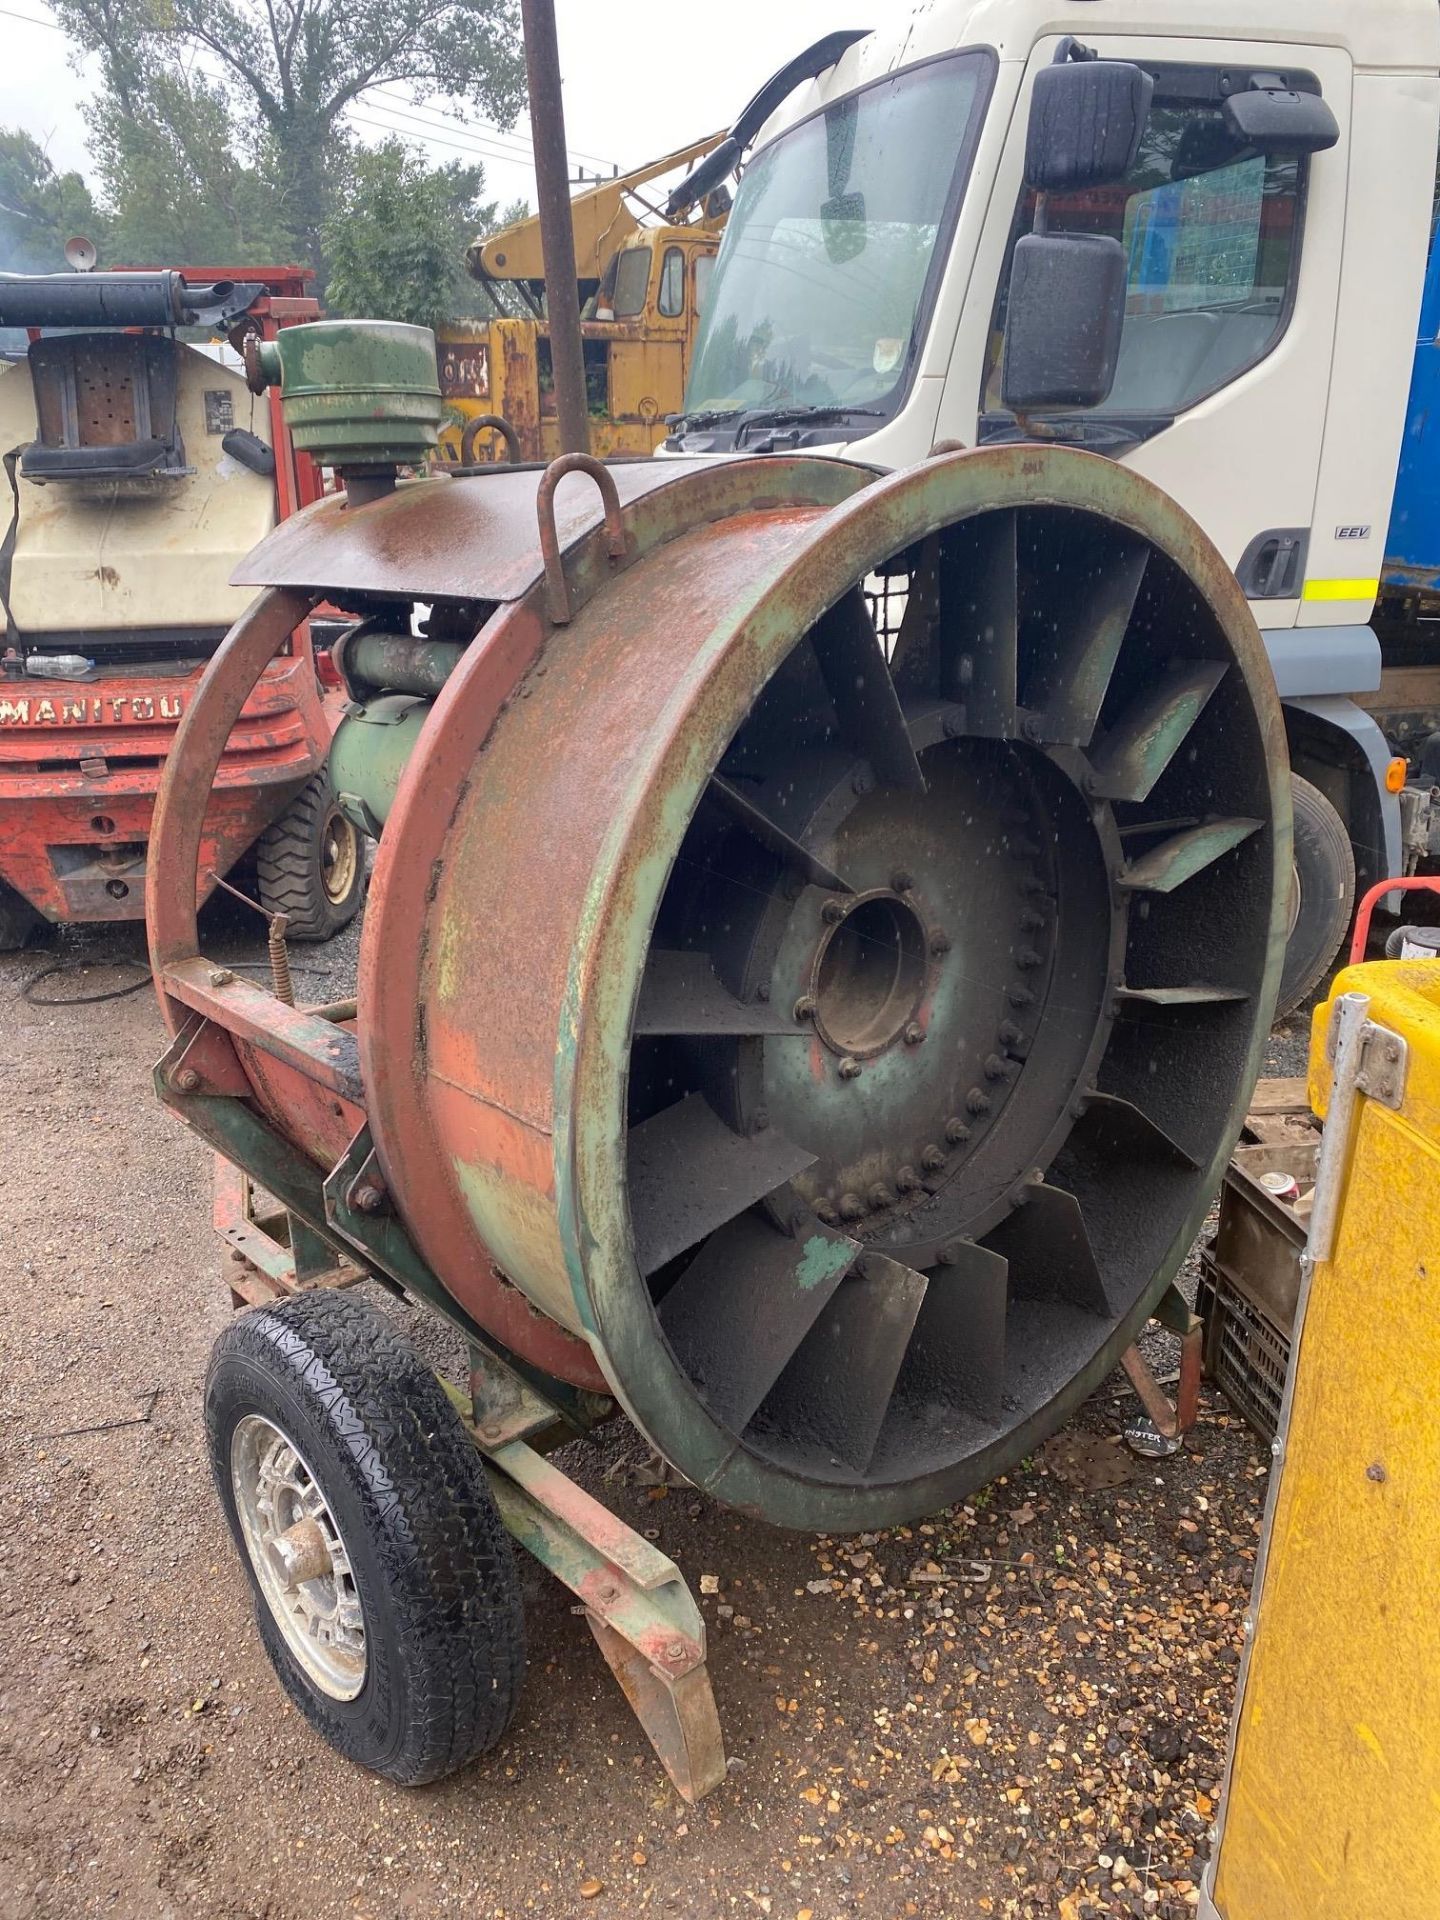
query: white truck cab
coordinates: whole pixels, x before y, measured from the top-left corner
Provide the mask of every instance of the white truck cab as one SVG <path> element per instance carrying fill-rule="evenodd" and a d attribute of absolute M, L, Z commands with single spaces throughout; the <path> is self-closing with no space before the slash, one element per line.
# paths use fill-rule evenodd
<path fill-rule="evenodd" d="M 1343 821 L 1362 882 L 1402 871 L 1405 856 L 1391 742 L 1364 703 L 1381 687 L 1381 645 L 1369 623 L 1382 575 L 1431 230 L 1440 108 L 1440 7 L 1428 0 L 1077 0 L 929 0 L 857 42 L 769 118 L 750 153 L 719 255 L 674 450 L 724 452 L 830 448 L 892 468 L 922 460 L 938 441 L 973 445 L 1036 433 L 1080 443 L 1141 470 L 1191 511 L 1237 572 L 1265 634 L 1290 725 L 1293 764 Z M 1089 403 L 1006 407 L 1015 246 L 1035 225 L 1038 199 L 1047 233 L 1104 237 L 1124 269 L 1107 390 Z M 1139 139 L 1118 178 L 1036 193 L 1027 154 L 1037 82 L 1058 62 L 1091 57 L 1140 69 L 1150 84 Z M 1072 347 L 1084 361 L 1096 312 L 1050 313 L 1044 337 L 1063 367 Z M 1299 126 L 1330 122 L 1324 140 L 1292 139 L 1277 100 Z"/>

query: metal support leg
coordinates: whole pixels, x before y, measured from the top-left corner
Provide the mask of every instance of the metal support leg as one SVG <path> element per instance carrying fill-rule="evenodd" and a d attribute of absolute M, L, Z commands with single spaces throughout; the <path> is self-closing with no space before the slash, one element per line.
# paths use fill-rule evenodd
<path fill-rule="evenodd" d="M 1156 1380 L 1137 1343 L 1122 1355 L 1122 1364 L 1145 1409 L 1145 1418 L 1128 1426 L 1124 1437 L 1133 1450 L 1147 1457 L 1165 1457 L 1177 1451 L 1197 1421 L 1202 1359 L 1202 1323 L 1173 1284 L 1156 1308 L 1153 1317 L 1156 1323 L 1177 1334 L 1181 1343 L 1180 1364 L 1176 1398 L 1173 1404 Z"/>
<path fill-rule="evenodd" d="M 560 1426 L 559 1413 L 493 1356 L 481 1354 L 472 1369 L 468 1392 L 441 1381 L 483 1453 L 501 1517 L 512 1536 L 576 1596 L 605 1659 L 680 1796 L 691 1804 L 720 1784 L 727 1772 L 723 1740 L 706 1661 L 706 1628 L 698 1605 L 676 1564 L 547 1460 L 528 1440 Z"/>

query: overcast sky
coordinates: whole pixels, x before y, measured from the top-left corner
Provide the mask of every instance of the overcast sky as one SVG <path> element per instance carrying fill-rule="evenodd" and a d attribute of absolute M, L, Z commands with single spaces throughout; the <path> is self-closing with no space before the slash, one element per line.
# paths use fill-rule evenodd
<path fill-rule="evenodd" d="M 856 17 L 830 0 L 727 0 L 716 8 L 677 7 L 676 0 L 615 0 L 608 6 L 589 0 L 557 0 L 569 150 L 588 167 L 599 161 L 634 167 L 727 124 L 770 73 L 821 35 L 838 27 L 870 25 L 879 0 Z M 44 0 L 0 0 L 0 124 L 24 127 L 46 147 L 56 167 L 90 173 L 82 105 L 94 76 L 72 70 L 68 42 L 51 24 Z M 505 202 L 519 196 L 535 201 L 524 121 L 508 137 L 434 116 L 455 113 L 433 101 L 416 113 L 400 90 L 388 88 L 357 107 L 355 132 L 370 144 L 398 132 L 425 149 L 436 164 L 453 159 L 480 159 L 487 169 L 487 194 Z M 682 10 L 688 26 L 676 32 Z"/>

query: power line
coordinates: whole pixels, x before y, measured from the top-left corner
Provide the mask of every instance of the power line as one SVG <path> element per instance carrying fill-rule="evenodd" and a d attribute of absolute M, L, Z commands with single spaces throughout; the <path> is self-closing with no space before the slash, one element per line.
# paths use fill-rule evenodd
<path fill-rule="evenodd" d="M 518 145 L 528 154 L 533 153 L 533 142 L 526 136 L 496 127 L 491 123 L 481 121 L 471 122 L 463 120 L 456 115 L 403 95 L 397 95 L 383 86 L 372 89 L 372 95 L 391 103 L 399 98 L 414 115 L 433 119 L 441 124 L 459 127 L 485 137 Z M 571 149 L 568 157 L 573 161 L 584 161 L 593 166 L 610 167 L 615 162 L 585 150 Z M 390 105 L 387 110 L 398 113 L 399 108 Z"/>
<path fill-rule="evenodd" d="M 489 157 L 523 165 L 533 164 L 533 153 L 529 147 L 512 149 L 491 144 L 481 136 L 471 133 L 459 123 L 454 123 L 450 137 L 444 144 L 463 144 Z M 358 104 L 373 112 L 382 112 L 397 119 L 408 120 L 414 118 L 390 104 L 388 99 L 377 102 L 362 97 Z M 415 119 L 414 124 L 420 131 L 407 137 L 442 140 L 443 136 L 433 130 L 430 122 Z M 347 109 L 350 117 L 355 118 L 353 110 Z"/>
<path fill-rule="evenodd" d="M 472 146 L 426 130 L 419 131 L 372 118 L 350 111 L 348 116 L 352 124 L 373 128 L 418 145 L 428 142 L 449 147 L 476 160 L 492 159 L 523 166 L 523 158 L 519 155 L 503 153 L 492 154 Z"/>

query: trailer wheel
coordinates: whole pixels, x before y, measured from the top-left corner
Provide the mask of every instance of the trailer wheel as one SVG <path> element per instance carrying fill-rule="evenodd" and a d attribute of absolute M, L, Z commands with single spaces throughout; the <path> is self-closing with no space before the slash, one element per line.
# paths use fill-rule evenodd
<path fill-rule="evenodd" d="M 420 1354 L 373 1307 L 354 1297 L 321 1291 L 246 1313 L 227 1326 L 212 1350 L 205 1386 L 205 1415 L 212 1469 L 224 1510 L 251 1582 L 262 1641 L 288 1695 L 306 1718 L 338 1752 L 402 1785 L 419 1785 L 452 1772 L 499 1741 L 516 1705 L 524 1667 L 524 1625 L 516 1567 L 478 1452 Z"/>
<path fill-rule="evenodd" d="M 328 940 L 352 920 L 362 901 L 365 879 L 364 841 L 358 829 L 341 812 L 326 770 L 316 773 L 279 818 L 268 827 L 255 847 L 259 899 L 268 912 L 286 914 L 288 937 L 313 942 Z"/>
<path fill-rule="evenodd" d="M 1318 789 L 1294 773 L 1291 778 L 1294 819 L 1294 890 L 1292 895 L 1291 926 L 1276 1013 L 1277 1019 L 1293 1011 L 1314 989 L 1330 967 L 1348 931 L 1355 902 L 1356 879 L 1354 859 L 1348 832 L 1338 812 Z"/>

